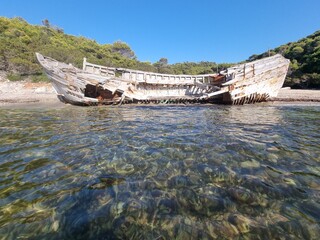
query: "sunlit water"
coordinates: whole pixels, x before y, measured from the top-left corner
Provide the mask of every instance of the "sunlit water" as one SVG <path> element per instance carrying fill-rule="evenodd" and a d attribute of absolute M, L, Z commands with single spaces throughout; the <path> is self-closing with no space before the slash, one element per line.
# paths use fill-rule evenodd
<path fill-rule="evenodd" d="M 135 106 L 83 108 L 63 105 L 59 108 L 0 109 L 0 239 L 226 239 L 319 239 L 320 230 L 320 106 L 283 106 L 265 105 L 231 106 Z"/>

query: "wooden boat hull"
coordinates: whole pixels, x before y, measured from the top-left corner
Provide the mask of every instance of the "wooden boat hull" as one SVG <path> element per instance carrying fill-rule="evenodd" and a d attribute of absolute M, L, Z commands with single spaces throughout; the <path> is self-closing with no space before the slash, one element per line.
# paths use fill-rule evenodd
<path fill-rule="evenodd" d="M 281 55 L 277 55 L 252 62 L 233 66 L 217 74 L 195 75 L 176 75 L 152 73 L 120 68 L 111 68 L 89 63 L 84 59 L 83 69 L 79 69 L 69 64 L 69 65 L 41 55 L 42 54 L 36 53 L 37 58 L 51 81 L 59 99 L 63 102 L 78 105 L 120 104 L 129 103 L 213 103 L 236 104 L 244 104 L 265 101 L 270 97 L 276 97 L 280 88 L 282 87 L 289 65 L 289 60 L 285 59 Z"/>
<path fill-rule="evenodd" d="M 228 87 L 229 91 L 224 95 L 224 102 L 238 105 L 239 104 L 244 104 L 265 101 L 269 98 L 276 97 L 284 82 L 289 67 L 290 61 L 286 59 L 279 55 L 275 55 L 275 56 L 263 59 L 257 61 L 236 66 L 238 70 L 241 70 L 234 79 L 230 81 L 223 84 L 223 85 Z"/>

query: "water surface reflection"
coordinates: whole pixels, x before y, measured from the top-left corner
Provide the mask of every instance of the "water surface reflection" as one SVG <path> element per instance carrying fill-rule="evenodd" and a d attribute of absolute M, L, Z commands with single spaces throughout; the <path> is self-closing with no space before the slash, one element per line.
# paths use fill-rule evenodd
<path fill-rule="evenodd" d="M 200 238 L 211 239 L 231 238 L 248 239 L 291 238 L 316 239 L 320 234 L 320 163 L 319 132 L 320 106 L 256 106 L 137 106 L 84 108 L 68 107 L 56 109 L 0 109 L 0 236 L 6 239 L 26 238 L 37 239 L 122 239 L 126 238 L 141 239 L 196 239 Z"/>

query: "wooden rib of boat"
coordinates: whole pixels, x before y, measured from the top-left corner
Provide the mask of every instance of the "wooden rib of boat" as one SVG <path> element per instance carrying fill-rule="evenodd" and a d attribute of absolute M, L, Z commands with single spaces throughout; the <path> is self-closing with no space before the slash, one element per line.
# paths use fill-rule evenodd
<path fill-rule="evenodd" d="M 147 72 L 122 68 L 112 68 L 88 63 L 84 57 L 83 69 L 76 68 L 70 64 L 59 62 L 49 57 L 36 53 L 37 58 L 50 79 L 59 99 L 63 102 L 79 105 L 119 104 L 130 103 L 214 103 L 235 104 L 239 105 L 265 101 L 269 98 L 277 96 L 279 90 L 282 86 L 288 70 L 289 64 L 289 60 L 278 54 L 273 56 L 247 63 L 239 64 L 215 74 L 195 75 L 176 75 Z"/>

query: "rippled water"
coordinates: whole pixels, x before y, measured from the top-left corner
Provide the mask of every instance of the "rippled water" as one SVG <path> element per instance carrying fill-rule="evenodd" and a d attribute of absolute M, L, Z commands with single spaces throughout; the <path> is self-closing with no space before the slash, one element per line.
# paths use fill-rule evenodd
<path fill-rule="evenodd" d="M 138 106 L 85 108 L 65 106 L 55 109 L 36 108 L 32 109 L 0 109 L 0 238 L 6 239 L 204 239 L 319 239 L 320 229 L 320 106 L 291 106 L 251 105 L 246 106 Z"/>

